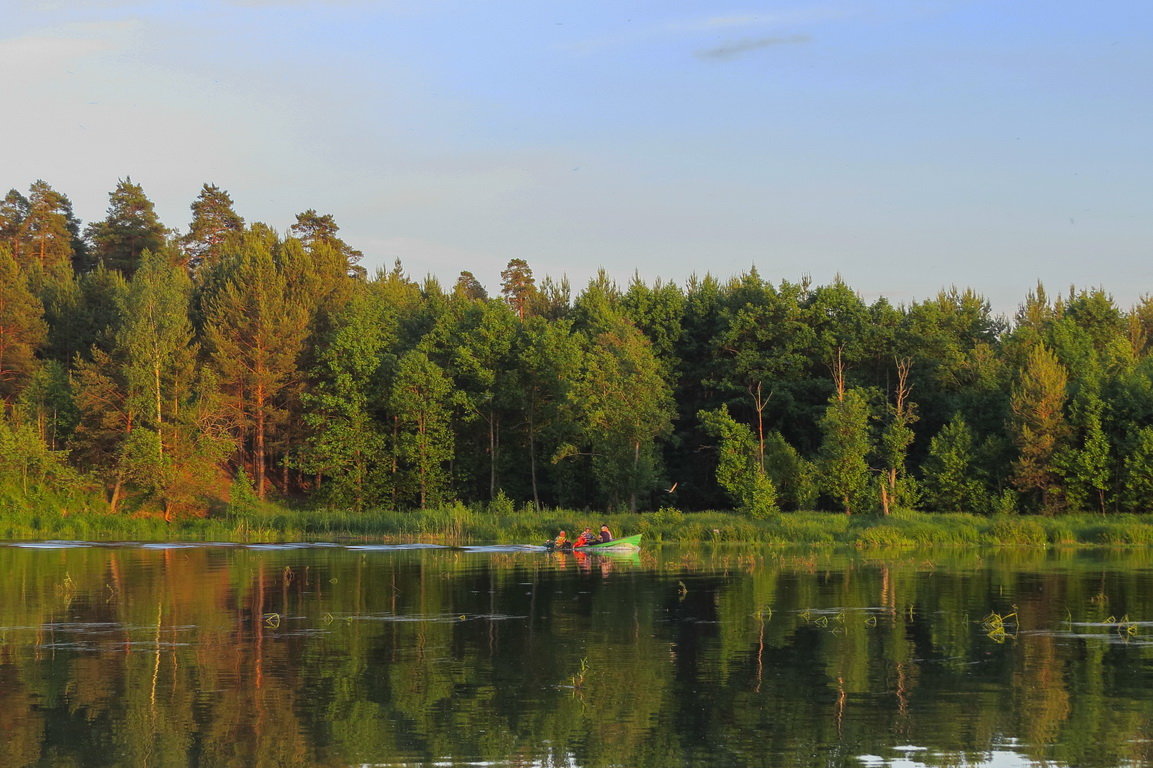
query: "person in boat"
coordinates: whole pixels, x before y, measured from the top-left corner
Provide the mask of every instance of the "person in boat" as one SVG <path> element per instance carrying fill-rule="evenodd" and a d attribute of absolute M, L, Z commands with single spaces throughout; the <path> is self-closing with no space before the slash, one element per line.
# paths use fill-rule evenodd
<path fill-rule="evenodd" d="M 564 549 L 570 544 L 567 540 L 567 535 L 565 530 L 560 530 L 556 537 L 550 544 L 553 549 L 560 550 Z"/>
<path fill-rule="evenodd" d="M 611 531 L 605 523 L 600 526 L 599 539 L 600 543 L 606 543 L 612 540 L 614 537 Z"/>
<path fill-rule="evenodd" d="M 585 528 L 574 543 L 574 549 L 586 546 L 588 544 L 597 541 L 596 537 L 592 532 L 591 528 Z"/>

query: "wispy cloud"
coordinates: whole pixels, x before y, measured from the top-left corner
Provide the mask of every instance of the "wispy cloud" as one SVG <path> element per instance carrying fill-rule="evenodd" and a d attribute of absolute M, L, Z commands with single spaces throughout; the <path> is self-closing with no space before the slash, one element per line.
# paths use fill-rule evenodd
<path fill-rule="evenodd" d="M 832 6 L 819 6 L 767 13 L 735 13 L 723 15 L 715 15 L 693 19 L 684 19 L 666 24 L 666 29 L 671 32 L 714 32 L 732 29 L 775 29 L 807 27 L 827 22 L 840 20 L 852 16 L 855 12 L 847 8 Z"/>
<path fill-rule="evenodd" d="M 222 0 L 226 5 L 244 8 L 318 7 L 322 9 L 333 7 L 346 8 L 377 8 L 407 11 L 419 9 L 433 0 L 424 0 L 417 2 L 410 0 Z"/>
<path fill-rule="evenodd" d="M 106 52 L 123 48 L 134 33 L 140 29 L 140 23 L 133 20 L 118 21 L 71 24 L 51 30 L 40 30 L 20 36 L 0 40 L 0 63 L 7 69 L 40 72 L 45 69 L 70 67 L 74 61 Z"/>
<path fill-rule="evenodd" d="M 819 25 L 846 20 L 860 14 L 859 9 L 829 4 L 770 12 L 738 11 L 693 18 L 668 19 L 633 29 L 569 44 L 565 47 L 574 52 L 587 53 L 614 47 L 635 45 L 655 41 L 696 37 L 700 39 L 712 38 L 717 44 L 696 53 L 700 58 L 727 59 L 756 49 L 782 44 L 807 42 L 809 37 L 801 33 Z M 744 30 L 747 37 L 723 44 L 724 38 Z"/>
<path fill-rule="evenodd" d="M 696 52 L 699 58 L 719 60 L 725 60 L 732 59 L 756 50 L 784 45 L 803 43 L 808 42 L 810 38 L 804 35 L 797 35 L 786 37 L 771 37 L 740 40 Z"/>
<path fill-rule="evenodd" d="M 86 11 L 123 8 L 142 4 L 137 0 L 19 0 L 16 7 L 36 12 L 65 12 Z"/>

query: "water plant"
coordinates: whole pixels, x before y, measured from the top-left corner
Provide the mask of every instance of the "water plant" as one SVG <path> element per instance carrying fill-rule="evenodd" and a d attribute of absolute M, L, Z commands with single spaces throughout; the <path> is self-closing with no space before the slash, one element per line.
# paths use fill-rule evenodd
<path fill-rule="evenodd" d="M 1009 639 L 1016 639 L 1018 629 L 1016 606 L 1013 605 L 1014 611 L 1003 615 L 997 612 L 992 612 L 982 619 L 981 626 L 991 640 L 1002 643 Z"/>

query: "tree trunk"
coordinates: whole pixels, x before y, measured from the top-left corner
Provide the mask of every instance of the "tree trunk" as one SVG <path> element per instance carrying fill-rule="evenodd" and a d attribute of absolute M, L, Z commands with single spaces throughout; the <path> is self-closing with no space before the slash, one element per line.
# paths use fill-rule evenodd
<path fill-rule="evenodd" d="M 759 380 L 755 386 L 755 391 L 751 384 L 748 388 L 749 393 L 753 397 L 755 409 L 757 414 L 757 423 L 758 451 L 759 465 L 763 470 L 765 461 L 765 444 L 763 412 L 767 404 L 767 398 L 762 396 L 762 384 Z"/>
<path fill-rule="evenodd" d="M 265 432 L 264 391 L 263 382 L 257 385 L 255 396 L 255 425 L 254 448 L 254 468 L 257 496 L 260 501 L 265 500 L 266 484 L 265 457 Z"/>
<path fill-rule="evenodd" d="M 493 408 L 490 406 L 488 419 L 489 433 L 490 471 L 490 501 L 495 498 L 496 493 L 497 477 L 496 471 L 497 453 L 497 431 L 496 416 Z"/>
<path fill-rule="evenodd" d="M 162 458 L 164 451 L 163 447 L 162 422 L 162 404 L 160 378 L 160 368 L 159 364 L 154 363 L 153 367 L 154 381 L 156 417 L 156 425 L 158 441 L 158 451 Z"/>
<path fill-rule="evenodd" d="M 120 497 L 122 484 L 121 476 L 118 473 L 113 487 L 109 504 L 111 515 L 116 513 Z"/>
<path fill-rule="evenodd" d="M 636 514 L 637 508 L 637 493 L 639 461 L 640 445 L 640 441 L 634 443 L 634 460 L 630 493 L 630 511 Z"/>
<path fill-rule="evenodd" d="M 427 501 L 426 486 L 425 425 L 423 413 L 418 418 L 417 426 L 418 438 L 417 463 L 418 468 L 420 509 L 425 509 Z"/>
<path fill-rule="evenodd" d="M 535 443 L 534 412 L 533 403 L 530 402 L 528 417 L 528 430 L 530 461 L 530 471 L 534 504 L 535 508 L 540 510 L 535 457 Z"/>

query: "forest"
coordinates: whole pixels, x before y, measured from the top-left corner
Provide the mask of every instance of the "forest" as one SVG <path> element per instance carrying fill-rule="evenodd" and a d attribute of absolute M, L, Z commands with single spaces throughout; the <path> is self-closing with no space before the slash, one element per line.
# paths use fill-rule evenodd
<path fill-rule="evenodd" d="M 931 298 L 897 306 L 882 298 L 868 303 L 847 284 L 764 279 L 754 268 L 736 277 L 694 276 L 684 285 L 636 277 L 621 287 L 603 272 L 575 292 L 565 277 L 536 277 L 525 260 L 510 260 L 493 295 L 466 269 L 452 285 L 410 275 L 400 262 L 369 275 L 331 216 L 305 210 L 285 234 L 239 216 L 227 191 L 204 184 L 183 231 L 164 225 L 141 186 L 125 178 L 111 191 L 105 219 L 82 225 L 68 197 L 38 179 L 25 194 L 13 188 L 0 204 L 0 506 L 30 508 L 50 497 L 109 512 L 208 516 L 238 496 L 331 510 L 424 509 L 457 502 L 484 508 L 733 510 L 757 519 L 797 509 L 883 515 L 894 511 L 1061 514 L 1146 512 L 1153 484 L 1153 297 L 1121 309 L 1103 288 L 1073 288 L 1050 294 L 1040 282 L 1008 319 L 972 288 L 947 287 Z"/>

